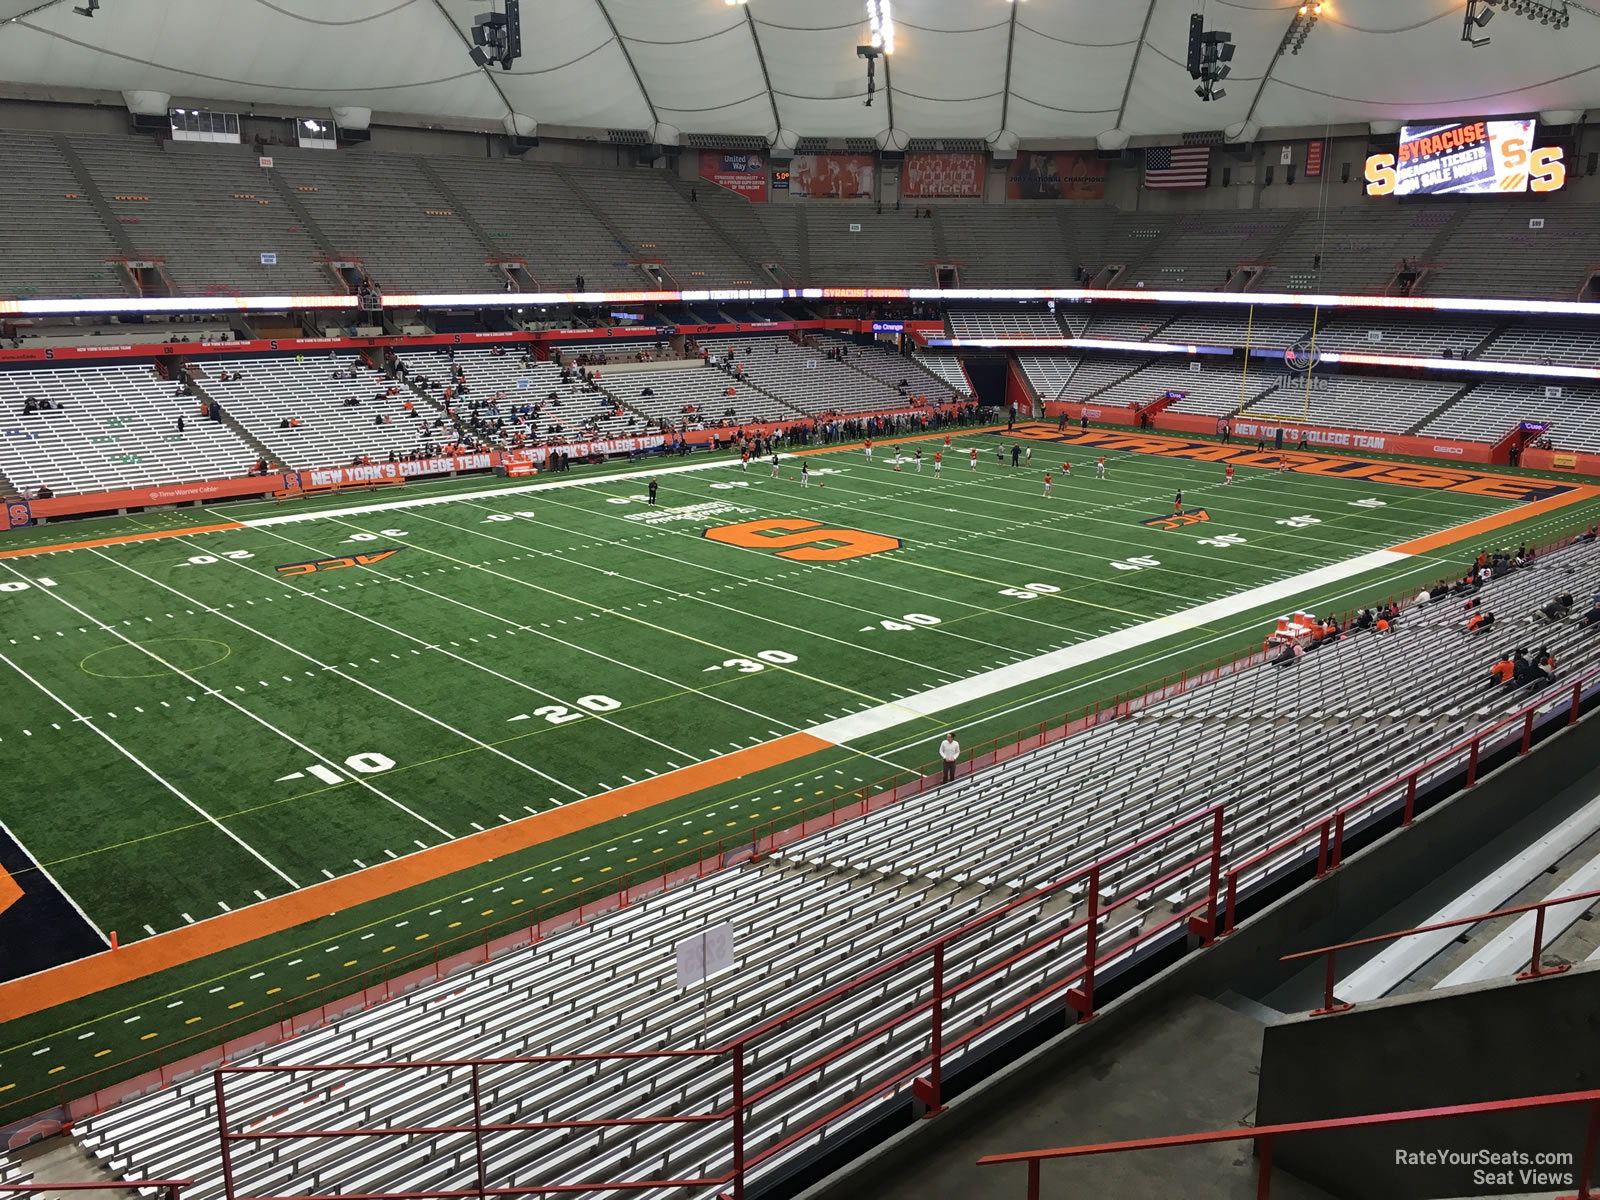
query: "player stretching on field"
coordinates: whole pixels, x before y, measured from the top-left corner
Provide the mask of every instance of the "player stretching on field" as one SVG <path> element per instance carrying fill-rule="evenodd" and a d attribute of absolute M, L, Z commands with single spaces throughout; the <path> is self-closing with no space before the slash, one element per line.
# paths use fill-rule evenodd
<path fill-rule="evenodd" d="M 866 460 L 870 462 L 873 456 L 873 446 L 871 438 L 869 436 L 865 441 L 864 447 Z"/>
<path fill-rule="evenodd" d="M 942 451 L 936 451 L 933 461 L 933 472 L 935 477 L 941 477 L 942 471 Z"/>
<path fill-rule="evenodd" d="M 1045 498 L 1051 497 L 1052 483 L 1051 473 L 1047 471 L 1044 480 L 1044 489 L 1043 494 Z"/>
<path fill-rule="evenodd" d="M 1234 465 L 1228 464 L 1225 468 L 1225 473 L 1224 486 L 1231 486 L 1234 479 Z"/>
<path fill-rule="evenodd" d="M 970 458 L 970 468 L 974 473 L 977 468 L 978 451 L 975 446 L 969 450 Z"/>
<path fill-rule="evenodd" d="M 809 467 L 808 463 L 803 462 L 801 468 L 800 480 L 803 488 L 809 487 Z"/>
<path fill-rule="evenodd" d="M 1070 478 L 1071 467 L 1070 466 L 1070 462 L 1063 462 L 1062 467 L 1064 478 Z"/>
<path fill-rule="evenodd" d="M 1103 455 L 1098 457 L 1096 472 L 1097 478 L 1102 479 L 1106 478 L 1105 458 Z"/>
<path fill-rule="evenodd" d="M 741 471 L 747 471 L 750 454 L 748 449 L 741 450 Z"/>

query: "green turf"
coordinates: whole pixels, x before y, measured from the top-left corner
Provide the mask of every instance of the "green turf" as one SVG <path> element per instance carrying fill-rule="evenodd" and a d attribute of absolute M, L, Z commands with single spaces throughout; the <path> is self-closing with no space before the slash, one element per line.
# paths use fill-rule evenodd
<path fill-rule="evenodd" d="M 1090 451 L 1035 442 L 1032 470 L 996 464 L 993 437 L 962 433 L 955 448 L 982 447 L 976 474 L 957 452 L 939 480 L 846 450 L 810 457 L 814 484 L 801 491 L 794 459 L 772 480 L 764 464 L 662 475 L 661 510 L 646 509 L 641 480 L 573 473 L 535 491 L 343 517 L 329 511 L 401 498 L 384 492 L 310 502 L 306 522 L 0 561 L 0 581 L 31 586 L 0 593 L 0 759 L 30 785 L 4 815 L 12 832 L 97 925 L 130 941 L 856 711 L 860 711 L 1511 507 L 1508 500 L 1389 484 L 1243 469 L 1229 488 L 1216 464 L 1111 452 L 1107 479 L 1094 479 Z M 457 948 L 647 872 L 927 761 L 946 726 L 973 745 L 1254 643 L 1283 603 L 1194 627 L 1175 623 L 1163 639 L 566 838 L 10 1025 L 0 1041 L 0 1105 L 67 1081 L 126 1076 L 223 1034 L 268 1024 L 278 1005 L 343 994 L 437 947 Z M 771 517 L 806 518 L 901 539 L 900 549 L 842 563 L 804 564 L 706 539 L 706 527 Z M 1317 589 L 1300 604 L 1343 609 L 1450 572 L 1462 554 L 1425 555 Z M 397 547 L 402 551 L 372 567 L 280 578 L 276 565 Z M 1593 503 L 1507 530 L 1505 541 L 1551 534 L 1595 518 Z M 72 537 L 209 519 L 216 510 L 67 528 Z M 1210 520 L 1173 532 L 1140 523 L 1169 514 L 1176 489 Z M 1042 497 L 1043 470 L 1069 456 L 1074 472 Z M 258 503 L 226 507 L 227 518 L 301 511 Z M 412 495 L 484 490 L 479 479 Z"/>

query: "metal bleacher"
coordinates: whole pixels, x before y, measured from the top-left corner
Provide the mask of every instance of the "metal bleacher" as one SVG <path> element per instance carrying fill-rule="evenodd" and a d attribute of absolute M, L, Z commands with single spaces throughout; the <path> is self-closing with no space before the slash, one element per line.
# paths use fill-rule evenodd
<path fill-rule="evenodd" d="M 110 205 L 140 250 L 160 257 L 177 295 L 209 295 L 222 291 L 276 294 L 312 294 L 333 291 L 333 281 L 315 261 L 319 251 L 309 235 L 278 195 L 252 148 L 84 134 L 72 142 Z M 266 267 L 259 262 L 263 251 L 276 254 L 276 263 Z"/>
<path fill-rule="evenodd" d="M 845 1099 L 882 1084 L 884 1103 L 903 1103 L 928 1036 L 925 1021 L 862 1037 L 929 996 L 926 964 L 893 966 L 842 1005 L 796 1014 L 795 1006 L 1018 895 L 1217 801 L 1225 804 L 1224 858 L 1235 864 L 1356 797 L 1377 794 L 1346 826 L 1347 837 L 1406 794 L 1395 772 L 1443 751 L 1531 697 L 1527 692 L 1449 699 L 1481 676 L 1492 644 L 1467 636 L 1455 604 L 1410 609 L 1390 635 L 1362 634 L 1317 650 L 1291 668 L 1241 667 L 1208 684 L 787 846 L 763 862 L 689 882 L 403 994 L 233 1061 L 238 1064 L 344 1063 L 653 1051 L 718 1045 L 775 1019 L 746 1053 L 746 1154 L 775 1150 L 751 1172 L 755 1188 L 838 1146 L 872 1114 L 871 1107 L 791 1138 Z M 1028 1000 L 1083 949 L 1082 888 L 1022 902 L 946 955 L 945 984 L 968 983 L 945 1007 L 945 1038 L 994 1023 L 945 1068 L 958 1066 L 1061 1005 L 1058 997 Z M 588 1062 L 575 1074 L 558 1064 L 503 1063 L 479 1069 L 483 1122 L 613 1121 L 714 1111 L 730 1103 L 726 1064 L 698 1058 Z M 733 1147 L 727 1123 L 491 1132 L 483 1142 L 489 1187 L 535 1187 L 715 1176 L 729 1169 Z M 392 1129 L 461 1122 L 472 1109 L 459 1073 L 337 1071 L 316 1075 L 234 1074 L 227 1087 L 231 1128 Z M 241 1194 L 427 1192 L 474 1187 L 477 1167 L 468 1137 L 363 1137 L 357 1147 L 315 1140 L 233 1144 L 232 1183 Z M 78 1120 L 74 1136 L 110 1170 L 196 1178 L 190 1200 L 214 1200 L 222 1194 L 213 1081 L 205 1073 Z M 1148 921 L 1205 893 L 1204 861 L 1155 886 L 1167 865 L 1208 844 L 1210 826 L 1195 826 L 1118 861 L 1100 877 L 1101 893 L 1141 898 L 1106 915 L 1099 944 L 1123 963 L 1158 947 L 1139 938 Z M 1558 588 L 1592 588 L 1600 556 L 1591 544 L 1552 554 L 1487 586 L 1487 602 L 1511 619 Z M 672 987 L 677 939 L 721 921 L 734 925 L 735 967 L 699 991 Z M 1600 639 L 1570 621 L 1543 634 L 1572 673 L 1600 659 Z M 1245 895 L 1300 851 L 1265 856 L 1242 874 Z M 715 1187 L 635 1187 L 629 1195 L 707 1199 Z M 1280 738 L 1249 735 L 1287 725 L 1309 733 L 1286 760 Z M 793 1086 L 768 1087 L 831 1052 L 834 1059 Z M 1466 749 L 1431 766 L 1424 785 L 1461 767 Z M 1059 933 L 1044 959 L 1017 950 Z M 1546 708 L 1570 704 L 1568 690 L 1551 688 Z"/>
<path fill-rule="evenodd" d="M 443 414 L 403 387 L 393 395 L 386 394 L 395 384 L 348 353 L 308 359 L 288 357 L 208 360 L 200 384 L 241 426 L 264 443 L 284 465 L 297 469 L 343 464 L 360 455 L 386 459 L 392 453 L 403 456 L 450 439 L 453 434 L 432 426 Z M 333 379 L 334 371 L 355 370 L 355 378 Z M 297 427 L 281 428 L 287 418 L 300 421 Z M 358 406 L 346 406 L 346 399 L 361 400 Z"/>
<path fill-rule="evenodd" d="M 1528 419 L 1550 422 L 1549 438 L 1557 450 L 1600 451 L 1600 390 L 1592 385 L 1563 380 L 1556 384 L 1489 381 L 1480 383 L 1424 426 L 1423 434 L 1497 443 L 1515 423 Z"/>
<path fill-rule="evenodd" d="M 619 437 L 641 432 L 639 418 L 629 425 L 629 414 L 613 415 L 613 408 L 600 390 L 589 390 L 578 380 L 562 384 L 560 367 L 548 361 L 526 360 L 513 349 L 497 356 L 491 348 L 457 349 L 452 354 L 445 350 L 408 352 L 402 356 L 413 384 L 421 377 L 436 383 L 424 393 L 438 401 L 452 376 L 452 368 L 464 371 L 470 391 L 467 398 L 456 403 L 457 409 L 469 408 L 473 401 L 492 406 L 494 415 L 505 418 L 513 431 L 525 425 L 543 439 L 577 438 L 587 432 L 604 437 Z M 534 412 L 526 417 L 517 411 L 526 405 Z"/>
<path fill-rule="evenodd" d="M 895 389 L 846 364 L 826 358 L 827 345 L 799 345 L 780 335 L 742 335 L 697 338 L 698 344 L 717 353 L 732 351 L 735 364 L 743 366 L 747 378 L 758 389 L 803 413 L 883 411 L 906 407 L 906 402 Z"/>
<path fill-rule="evenodd" d="M 29 494 L 44 485 L 59 496 L 244 475 L 260 456 L 228 426 L 200 418 L 197 400 L 157 376 L 149 365 L 105 365 L 73 369 L 0 371 L 0 473 Z M 29 396 L 63 406 L 57 409 L 20 416 Z M 176 426 L 181 416 L 186 427 L 180 432 Z"/>
<path fill-rule="evenodd" d="M 5 233 L 0 239 L 0 296 L 100 297 L 126 295 L 126 287 L 116 268 L 106 261 L 123 253 L 107 230 L 49 134 L 0 130 L 0 160 L 6 167 L 0 174 L 0 213 L 4 214 Z"/>
<path fill-rule="evenodd" d="M 979 339 L 1040 337 L 1059 338 L 1064 334 L 1053 313 L 1041 305 L 1010 309 L 952 309 L 948 315 L 948 324 L 954 337 Z"/>

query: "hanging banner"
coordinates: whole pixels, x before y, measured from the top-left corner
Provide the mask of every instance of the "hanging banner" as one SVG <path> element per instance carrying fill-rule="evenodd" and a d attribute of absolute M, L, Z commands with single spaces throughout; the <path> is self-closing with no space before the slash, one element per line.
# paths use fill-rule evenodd
<path fill-rule="evenodd" d="M 765 202 L 767 198 L 767 167 L 765 155 L 732 153 L 702 150 L 699 157 L 699 178 L 756 202 Z"/>
<path fill-rule="evenodd" d="M 1314 139 L 1308 142 L 1304 175 L 1307 179 L 1321 176 L 1324 147 L 1324 139 Z"/>
<path fill-rule="evenodd" d="M 820 154 L 795 156 L 790 163 L 790 189 L 793 195 L 815 198 L 861 199 L 871 197 L 874 189 L 874 157 L 869 154 Z"/>
<path fill-rule="evenodd" d="M 1100 201 L 1104 199 L 1108 164 L 1091 153 L 1075 152 L 1027 152 L 1019 155 L 1010 166 L 1007 179 L 1007 198 L 1015 200 L 1071 200 Z"/>
<path fill-rule="evenodd" d="M 488 470 L 495 465 L 496 457 L 488 452 L 442 456 L 429 459 L 382 461 L 367 464 L 318 468 L 301 471 L 299 477 L 301 487 L 341 486 L 390 482 L 429 475 L 466 471 Z"/>
<path fill-rule="evenodd" d="M 981 197 L 983 190 L 984 155 L 979 152 L 958 152 L 950 153 L 916 152 L 907 154 L 901 178 L 901 195 L 906 198 Z"/>

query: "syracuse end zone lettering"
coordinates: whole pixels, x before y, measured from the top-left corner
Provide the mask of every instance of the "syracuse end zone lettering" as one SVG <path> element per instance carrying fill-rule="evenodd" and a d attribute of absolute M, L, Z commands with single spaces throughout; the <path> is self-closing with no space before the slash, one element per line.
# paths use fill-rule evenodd
<path fill-rule="evenodd" d="M 1283 459 L 1291 472 L 1362 480 L 1418 488 L 1480 495 L 1518 502 L 1532 502 L 1572 492 L 1576 485 L 1560 481 L 1482 473 L 1452 466 L 1435 467 L 1287 450 L 1257 452 L 1252 448 L 1147 434 L 1125 434 L 1107 431 L 1058 434 L 1053 425 L 1018 426 L 1011 436 L 1054 442 L 1061 444 L 1272 469 Z"/>
<path fill-rule="evenodd" d="M 862 530 L 827 527 L 820 521 L 796 518 L 771 518 L 706 529 L 704 535 L 707 539 L 743 548 L 775 550 L 778 557 L 802 562 L 831 562 L 848 560 L 899 548 L 901 544 L 899 539 Z"/>
<path fill-rule="evenodd" d="M 339 569 L 358 565 L 363 566 L 371 566 L 399 552 L 402 546 L 385 550 L 361 554 L 296 563 L 277 566 L 275 570 L 282 575 L 294 575 Z"/>

